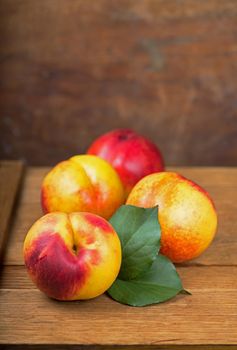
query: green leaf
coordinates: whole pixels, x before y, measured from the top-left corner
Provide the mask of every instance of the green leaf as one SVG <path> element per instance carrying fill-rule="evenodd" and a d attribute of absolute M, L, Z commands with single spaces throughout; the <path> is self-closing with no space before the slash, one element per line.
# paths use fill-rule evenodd
<path fill-rule="evenodd" d="M 179 277 L 173 264 L 165 257 L 158 254 L 160 246 L 160 227 L 158 219 L 158 207 L 146 209 L 128 205 L 121 206 L 110 220 L 110 222 L 118 234 L 121 241 L 122 249 L 122 263 L 119 275 L 108 291 L 109 295 L 118 302 L 134 306 L 143 306 L 155 303 L 163 302 L 173 297 L 180 292 L 184 291 Z"/>
<path fill-rule="evenodd" d="M 112 298 L 121 303 L 133 306 L 143 306 L 155 303 L 163 302 L 173 297 L 183 290 L 182 284 L 178 274 L 173 264 L 165 257 L 161 255 L 158 255 L 150 268 L 143 274 L 133 279 L 125 281 L 118 278 L 113 284 L 108 291 L 108 293 Z"/>
<path fill-rule="evenodd" d="M 122 264 L 118 278 L 121 280 L 128 280 L 133 279 L 146 271 L 152 264 L 155 260 L 160 247 L 160 226 L 158 220 L 158 206 L 151 208 L 141 208 L 129 205 L 122 205 L 110 219 L 110 222 L 119 236 L 122 247 Z"/>

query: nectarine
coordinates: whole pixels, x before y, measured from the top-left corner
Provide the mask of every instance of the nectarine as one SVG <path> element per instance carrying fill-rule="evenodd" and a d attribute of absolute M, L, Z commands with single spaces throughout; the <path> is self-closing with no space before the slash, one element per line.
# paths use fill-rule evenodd
<path fill-rule="evenodd" d="M 90 155 L 79 155 L 71 158 L 56 165 L 46 176 L 43 181 L 41 192 L 41 201 L 43 209 L 45 213 L 49 212 L 58 211 L 68 213 L 76 211 L 87 211 L 101 216 L 107 219 L 115 212 L 118 207 L 124 203 L 125 197 L 123 186 L 117 173 L 109 163 L 98 157 Z"/>
<path fill-rule="evenodd" d="M 174 262 L 183 262 L 194 258 L 200 255 L 209 245 L 213 239 L 217 228 L 217 217 L 215 208 L 213 202 L 207 192 L 195 183 L 176 173 L 168 172 L 162 172 L 149 175 L 144 178 L 137 183 L 131 192 L 127 200 L 127 204 L 143 207 L 152 207 L 159 204 L 159 220 L 161 227 L 161 253 L 167 256 Z"/>
<path fill-rule="evenodd" d="M 119 238 L 111 225 L 104 219 L 96 215 L 84 212 L 67 214 L 56 212 L 45 215 L 37 221 L 36 221 L 29 231 L 25 239 L 24 246 L 24 258 L 26 267 L 33 281 L 41 291 L 53 298 L 60 300 L 72 300 L 87 299 L 95 297 L 106 291 L 111 285 L 117 277 L 121 263 L 121 247 Z"/>
<path fill-rule="evenodd" d="M 104 134 L 92 143 L 87 152 L 89 154 L 96 155 L 108 161 L 116 170 L 120 176 L 125 189 L 126 194 L 127 196 L 133 187 L 140 179 L 149 174 L 156 172 L 163 171 L 164 169 L 164 162 L 161 153 L 156 145 L 144 137 L 128 129 L 118 129 Z"/>

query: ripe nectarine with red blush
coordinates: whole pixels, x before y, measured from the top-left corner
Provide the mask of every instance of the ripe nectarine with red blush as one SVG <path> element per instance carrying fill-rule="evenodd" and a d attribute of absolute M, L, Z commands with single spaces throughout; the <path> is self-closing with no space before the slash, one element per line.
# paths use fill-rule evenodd
<path fill-rule="evenodd" d="M 24 260 L 29 274 L 33 281 L 39 289 L 50 297 L 60 300 L 76 300 L 93 298 L 105 292 L 111 285 L 117 277 L 121 263 L 121 248 L 120 241 L 113 227 L 103 218 L 93 214 L 84 212 L 67 214 L 58 212 L 45 215 L 33 224 L 26 237 L 24 243 Z"/>
<path fill-rule="evenodd" d="M 140 179 L 149 174 L 156 172 L 163 171 L 164 169 L 164 162 L 161 153 L 156 145 L 146 138 L 129 129 L 119 129 L 107 133 L 101 136 L 92 143 L 87 152 L 89 154 L 97 155 L 110 163 L 116 170 L 120 176 L 125 189 L 126 194 L 127 196 L 133 187 Z"/>
<path fill-rule="evenodd" d="M 198 257 L 209 246 L 215 235 L 217 226 L 217 214 L 212 200 L 207 192 L 195 183 L 176 173 L 168 172 L 162 172 L 149 175 L 144 178 L 137 183 L 131 192 L 127 200 L 127 204 L 148 208 L 157 205 L 159 206 L 159 220 L 161 227 L 161 253 L 167 256 L 174 262 L 183 262 Z"/>
<path fill-rule="evenodd" d="M 45 213 L 50 212 L 59 211 L 67 213 L 78 211 L 87 211 L 101 216 L 107 219 L 111 217 L 118 207 L 124 203 L 125 199 L 124 189 L 120 179 L 117 173 L 109 163 L 98 157 L 91 155 L 79 155 L 71 158 L 56 165 L 44 178 L 41 190 L 41 201 L 43 209 Z"/>

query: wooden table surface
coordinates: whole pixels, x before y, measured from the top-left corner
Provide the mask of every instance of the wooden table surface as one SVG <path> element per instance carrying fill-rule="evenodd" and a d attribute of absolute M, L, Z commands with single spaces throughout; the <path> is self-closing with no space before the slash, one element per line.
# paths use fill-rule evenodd
<path fill-rule="evenodd" d="M 212 245 L 200 258 L 178 267 L 184 286 L 192 295 L 180 295 L 168 302 L 158 305 L 140 308 L 135 308 L 119 304 L 104 295 L 90 301 L 78 302 L 58 302 L 50 299 L 37 290 L 30 280 L 23 265 L 22 252 L 23 240 L 27 231 L 34 221 L 42 215 L 39 199 L 40 184 L 48 168 L 26 168 L 20 195 L 17 202 L 9 229 L 9 238 L 3 262 L 0 290 L 0 344 L 8 344 L 8 346 L 30 344 L 34 346 L 40 345 L 45 346 L 61 344 L 63 349 L 70 345 L 80 345 L 80 349 L 87 345 L 94 349 L 101 346 L 109 348 L 114 345 L 118 345 L 119 350 L 130 345 L 136 350 L 138 344 L 143 348 L 162 348 L 179 349 L 193 348 L 198 349 L 205 344 L 208 349 L 231 347 L 237 348 L 237 224 L 236 220 L 237 212 L 237 168 L 213 168 L 183 167 L 172 169 L 177 171 L 197 182 L 208 190 L 213 198 L 217 208 L 219 220 L 218 233 Z M 1 182 L 0 186 L 8 186 Z"/>

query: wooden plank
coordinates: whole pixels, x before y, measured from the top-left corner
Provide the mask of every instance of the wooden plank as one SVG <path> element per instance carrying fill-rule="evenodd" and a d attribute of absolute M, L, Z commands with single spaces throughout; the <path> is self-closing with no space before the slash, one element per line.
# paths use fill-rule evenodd
<path fill-rule="evenodd" d="M 23 345 L 5 344 L 3 347 L 4 350 L 23 350 L 27 349 L 28 350 L 49 350 L 53 349 L 60 350 L 126 350 L 171 350 L 169 349 L 176 350 L 215 350 L 213 349 L 220 350 L 236 350 L 236 345 L 189 345 L 147 345 L 130 345 L 128 346 L 124 345 L 120 346 L 114 345 L 94 345 L 90 346 L 86 345 L 75 345 L 71 344 L 67 345 L 66 344 L 62 345 L 58 344 L 32 345 L 27 344 L 27 348 L 26 345 Z"/>
<path fill-rule="evenodd" d="M 179 266 L 178 271 L 181 277 L 185 288 L 191 292 L 192 296 L 181 295 L 164 304 L 141 308 L 128 307 L 115 302 L 105 295 L 87 302 L 58 302 L 50 299 L 37 290 L 29 278 L 25 269 L 22 265 L 22 245 L 25 233 L 34 220 L 41 215 L 39 196 L 40 183 L 48 168 L 29 168 L 26 174 L 23 190 L 21 194 L 18 209 L 14 215 L 9 244 L 2 273 L 0 284 L 0 344 L 8 344 L 3 347 L 12 350 L 16 345 L 23 349 L 25 344 L 30 344 L 29 349 L 53 348 L 63 350 L 71 347 L 76 350 L 81 349 L 112 350 L 115 344 L 117 349 L 125 349 L 134 350 L 138 348 L 145 350 L 151 349 L 196 350 L 228 349 L 237 347 L 237 286 L 236 241 L 235 237 L 236 224 L 233 218 L 237 208 L 235 202 L 237 191 L 236 182 L 237 168 L 184 168 L 171 169 L 177 171 L 194 180 L 206 188 L 214 198 L 219 216 L 219 231 L 216 239 L 211 248 L 203 256 L 186 266 Z"/>
<path fill-rule="evenodd" d="M 213 198 L 217 209 L 219 220 L 218 232 L 213 243 L 207 251 L 197 259 L 186 264 L 193 265 L 199 264 L 204 265 L 237 265 L 237 238 L 236 234 L 237 230 L 237 223 L 234 219 L 237 211 L 237 187 L 236 183 L 237 173 L 237 168 L 211 168 L 205 167 L 201 168 L 195 167 L 191 168 L 185 167 L 177 167 L 175 168 L 170 168 L 170 170 L 179 172 L 198 183 L 208 190 Z M 18 210 L 15 214 L 13 222 L 9 244 L 4 263 L 8 265 L 19 265 L 23 264 L 22 253 L 22 244 L 27 231 L 36 219 L 40 217 L 42 213 L 40 206 L 40 186 L 43 178 L 49 168 L 41 167 L 43 168 L 29 168 L 26 173 L 23 191 L 20 200 Z"/>
<path fill-rule="evenodd" d="M 237 279 L 232 277 L 237 274 L 237 266 L 178 266 L 177 269 L 180 276 L 186 289 L 193 293 L 198 290 L 199 291 L 206 290 L 225 291 L 223 290 L 232 291 L 237 290 Z M 29 277 L 26 270 L 25 266 L 20 265 L 16 266 L 8 265 L 3 267 L 0 283 L 0 289 L 37 289 Z"/>
<path fill-rule="evenodd" d="M 181 0 L 119 0 L 82 1 L 48 0 L 35 1 L 29 0 L 0 0 L 1 24 L 1 56 L 0 117 L 2 133 L 0 140 L 0 156 L 23 157 L 31 164 L 52 164 L 72 154 L 84 151 L 91 141 L 100 134 L 110 129 L 120 127 L 131 127 L 151 138 L 161 147 L 168 164 L 234 165 L 237 159 L 236 114 L 237 69 L 236 28 L 237 9 L 236 0 Z"/>
<path fill-rule="evenodd" d="M 169 349 L 176 350 L 214 350 L 212 349 L 221 350 L 236 350 L 236 345 L 215 345 L 213 348 L 213 345 L 177 345 L 167 346 L 161 345 L 139 346 L 135 345 L 135 346 L 131 345 L 127 346 L 107 345 L 103 346 L 99 345 L 86 346 L 76 345 L 69 344 L 69 345 L 50 344 L 44 345 L 27 345 L 27 349 L 25 345 L 14 345 L 10 344 L 8 345 L 4 345 L 3 350 L 11 350 L 15 349 L 20 350 L 49 350 L 53 349 L 62 350 L 126 350 L 124 349 L 133 350 L 171 350 Z"/>
<path fill-rule="evenodd" d="M 3 276 L 3 282 L 0 292 L 1 300 L 0 343 L 17 344 L 68 344 L 91 345 L 97 344 L 104 345 L 133 345 L 140 344 L 144 346 L 177 345 L 194 345 L 207 344 L 214 346 L 219 344 L 232 345 L 237 344 L 237 279 L 232 277 L 237 275 L 237 267 L 182 267 L 178 269 L 186 288 L 192 292 L 192 296 L 181 295 L 166 303 L 140 308 L 128 307 L 115 302 L 105 295 L 89 301 L 79 302 L 57 302 L 48 298 L 28 283 L 23 267 L 19 267 L 15 270 L 16 278 L 16 286 L 13 285 L 13 273 L 14 267 L 6 267 Z M 26 289 L 18 280 L 22 278 L 26 283 Z"/>
<path fill-rule="evenodd" d="M 20 181 L 23 169 L 23 164 L 19 161 L 0 161 L 0 206 L 1 210 L 0 211 L 0 260 L 1 260 L 4 250 L 7 238 L 8 228 L 11 215 L 13 207 Z"/>

